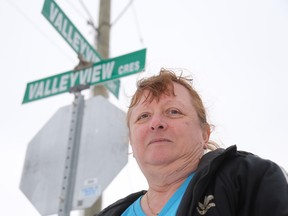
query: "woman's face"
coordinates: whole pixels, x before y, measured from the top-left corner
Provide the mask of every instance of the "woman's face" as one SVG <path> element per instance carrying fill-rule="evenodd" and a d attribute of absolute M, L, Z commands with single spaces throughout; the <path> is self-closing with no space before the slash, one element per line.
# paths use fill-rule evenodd
<path fill-rule="evenodd" d="M 175 95 L 167 95 L 163 94 L 158 102 L 156 100 L 143 102 L 148 94 L 148 91 L 144 93 L 139 103 L 133 107 L 129 121 L 130 135 L 130 141 L 134 155 L 141 169 L 142 169 L 148 166 L 158 166 L 181 163 L 186 163 L 191 160 L 200 159 L 208 142 L 210 133 L 209 126 L 202 127 L 193 104 L 192 99 L 187 89 L 178 83 L 173 83 Z"/>

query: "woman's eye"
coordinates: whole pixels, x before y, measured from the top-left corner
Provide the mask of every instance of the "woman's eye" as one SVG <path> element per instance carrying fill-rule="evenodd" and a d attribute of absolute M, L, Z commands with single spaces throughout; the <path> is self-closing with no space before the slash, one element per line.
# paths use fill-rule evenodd
<path fill-rule="evenodd" d="M 137 119 L 137 121 L 139 121 L 145 119 L 149 117 L 149 114 L 148 113 L 144 113 L 140 115 L 139 115 Z"/>
<path fill-rule="evenodd" d="M 182 114 L 178 109 L 172 108 L 167 110 L 167 114 L 170 115 L 175 116 L 182 115 Z"/>

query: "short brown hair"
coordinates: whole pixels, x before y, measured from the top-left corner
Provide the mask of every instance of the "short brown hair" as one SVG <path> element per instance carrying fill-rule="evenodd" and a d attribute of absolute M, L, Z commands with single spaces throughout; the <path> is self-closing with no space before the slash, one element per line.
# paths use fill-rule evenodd
<path fill-rule="evenodd" d="M 177 83 L 185 87 L 189 92 L 193 101 L 192 101 L 195 108 L 200 121 L 202 126 L 207 124 L 206 111 L 203 104 L 202 100 L 199 95 L 196 91 L 192 86 L 192 79 L 190 79 L 181 75 L 177 76 L 173 71 L 162 68 L 159 74 L 146 78 L 141 79 L 137 83 L 137 89 L 132 98 L 127 114 L 127 124 L 129 129 L 129 122 L 131 114 L 132 108 L 137 104 L 138 104 L 145 90 L 148 90 L 148 95 L 144 101 L 152 102 L 155 98 L 158 102 L 163 94 L 170 95 L 175 95 L 173 86 L 173 82 Z"/>

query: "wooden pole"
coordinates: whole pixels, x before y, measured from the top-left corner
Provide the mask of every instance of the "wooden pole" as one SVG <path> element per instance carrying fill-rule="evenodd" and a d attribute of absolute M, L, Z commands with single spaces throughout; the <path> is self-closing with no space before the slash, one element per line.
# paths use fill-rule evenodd
<path fill-rule="evenodd" d="M 111 0 L 100 0 L 99 13 L 98 29 L 98 33 L 95 39 L 96 39 L 96 49 L 103 59 L 107 59 L 109 58 L 109 54 L 110 32 L 110 18 L 111 4 Z M 93 216 L 100 212 L 102 208 L 102 195 L 92 206 L 92 207 L 85 210 L 83 216 Z M 92 96 L 101 95 L 107 98 L 108 98 L 109 95 L 107 89 L 102 85 L 98 85 L 93 87 L 92 86 L 91 92 L 92 90 Z"/>
<path fill-rule="evenodd" d="M 109 54 L 110 34 L 110 18 L 111 4 L 111 0 L 100 0 L 99 11 L 98 32 L 98 33 L 96 37 L 96 48 L 98 52 L 102 57 L 103 59 L 107 59 L 109 58 Z M 101 95 L 105 97 L 108 98 L 109 95 L 107 89 L 102 85 L 98 85 L 92 88 L 92 96 Z"/>

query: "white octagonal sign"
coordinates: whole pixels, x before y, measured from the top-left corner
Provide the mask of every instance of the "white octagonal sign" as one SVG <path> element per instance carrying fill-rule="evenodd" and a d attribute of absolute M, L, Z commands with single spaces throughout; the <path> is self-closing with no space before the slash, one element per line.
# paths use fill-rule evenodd
<path fill-rule="evenodd" d="M 126 164 L 128 160 L 128 131 L 125 120 L 126 114 L 102 97 L 98 96 L 85 101 L 84 115 L 83 118 L 78 163 L 72 208 L 75 209 L 82 209 L 91 207 L 96 201 L 108 185 Z M 22 191 L 40 213 L 42 215 L 48 215 L 57 213 L 59 205 L 62 181 L 67 147 L 68 143 L 72 105 L 60 108 L 36 135 L 28 145 L 20 186 Z"/>

